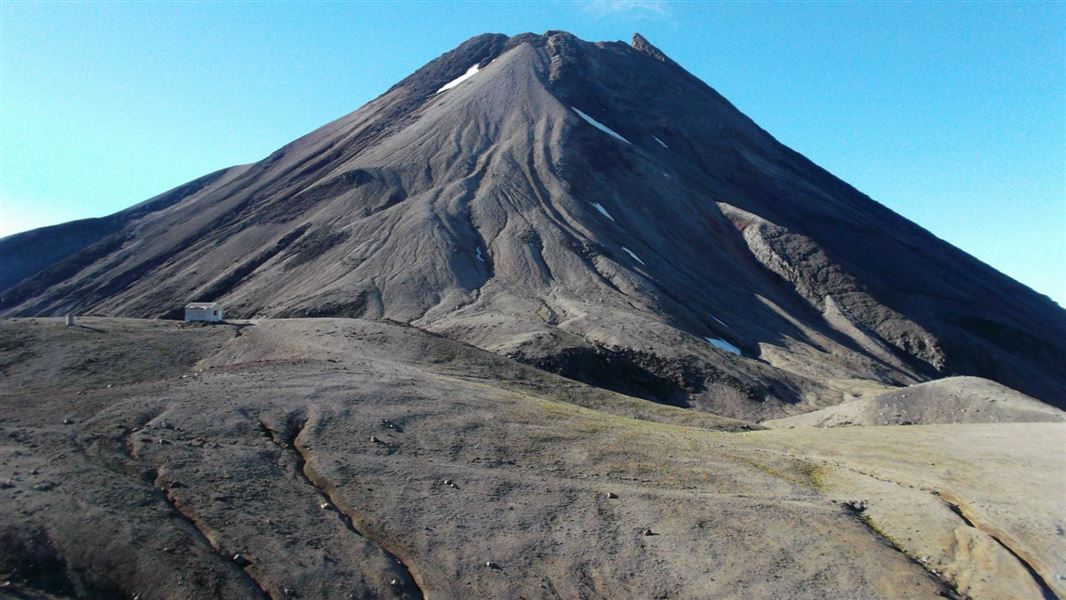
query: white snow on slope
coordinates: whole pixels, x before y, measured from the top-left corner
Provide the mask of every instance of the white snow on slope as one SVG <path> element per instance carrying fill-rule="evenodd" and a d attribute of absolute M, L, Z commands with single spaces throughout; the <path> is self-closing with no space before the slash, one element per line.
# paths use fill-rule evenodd
<path fill-rule="evenodd" d="M 646 266 L 646 263 L 635 254 L 627 248 L 623 246 L 622 249 L 624 251 L 628 254 L 634 259 L 641 264 Z"/>
<path fill-rule="evenodd" d="M 480 247 L 476 247 L 476 259 L 481 262 L 484 263 L 485 261 Z"/>
<path fill-rule="evenodd" d="M 669 149 L 669 147 L 661 140 L 657 137 L 656 136 L 652 136 L 655 141 L 659 143 L 663 148 Z"/>
<path fill-rule="evenodd" d="M 723 350 L 737 355 L 741 355 L 741 351 L 735 346 L 724 340 L 717 338 L 705 337 L 704 339 L 711 344 L 716 347 Z"/>
<path fill-rule="evenodd" d="M 462 75 L 441 87 L 437 92 L 438 93 L 452 89 L 473 76 L 479 71 L 479 64 L 475 64 Z"/>
<path fill-rule="evenodd" d="M 730 328 L 726 323 L 716 317 L 715 315 L 708 313 L 709 316 L 717 322 L 722 325 L 728 328 Z"/>
<path fill-rule="evenodd" d="M 615 220 L 602 205 L 596 202 L 590 203 L 602 214 L 607 218 L 612 221 L 616 221 Z"/>
<path fill-rule="evenodd" d="M 628 144 L 632 143 L 622 136 L 612 130 L 575 107 L 571 107 L 581 118 L 598 129 Z"/>

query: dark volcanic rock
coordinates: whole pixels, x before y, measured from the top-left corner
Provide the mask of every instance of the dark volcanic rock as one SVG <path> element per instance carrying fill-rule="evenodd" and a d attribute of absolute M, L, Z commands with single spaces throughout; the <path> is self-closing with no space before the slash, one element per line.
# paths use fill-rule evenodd
<path fill-rule="evenodd" d="M 562 31 L 541 35 L 481 34 L 431 62 L 362 108 L 283 147 L 259 163 L 218 172 L 108 218 L 66 224 L 0 240 L 0 315 L 56 315 L 69 312 L 116 316 L 176 316 L 188 300 L 220 300 L 231 317 L 354 316 L 396 320 L 618 390 L 749 419 L 781 415 L 841 401 L 844 393 L 836 382 L 864 379 L 900 386 L 950 374 L 980 375 L 1062 407 L 1066 394 L 1066 311 L 900 217 L 783 145 L 638 34 L 632 43 L 588 43 Z M 630 374 L 615 380 L 617 364 Z"/>

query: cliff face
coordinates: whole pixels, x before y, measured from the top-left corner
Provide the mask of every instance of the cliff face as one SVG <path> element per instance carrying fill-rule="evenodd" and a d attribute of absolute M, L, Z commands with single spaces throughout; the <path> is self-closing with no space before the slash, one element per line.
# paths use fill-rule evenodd
<path fill-rule="evenodd" d="M 632 43 L 588 43 L 564 32 L 539 35 L 481 35 L 430 63 L 360 109 L 297 140 L 257 163 L 221 171 L 97 223 L 77 222 L 49 229 L 46 242 L 32 232 L 0 241 L 0 315 L 55 315 L 67 312 L 136 317 L 175 317 L 188 300 L 220 300 L 231 317 L 339 316 L 397 320 L 629 394 L 739 417 L 781 416 L 841 401 L 859 380 L 896 386 L 955 373 L 988 377 L 1060 407 L 1066 405 L 1066 311 L 887 209 L 778 142 L 715 92 L 639 36 Z"/>

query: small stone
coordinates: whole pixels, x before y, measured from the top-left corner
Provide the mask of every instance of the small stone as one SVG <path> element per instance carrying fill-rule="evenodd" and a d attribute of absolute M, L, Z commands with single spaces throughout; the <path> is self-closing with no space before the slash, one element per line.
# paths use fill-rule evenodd
<path fill-rule="evenodd" d="M 868 504 L 866 500 L 853 500 L 855 499 L 842 502 L 842 505 L 847 509 L 853 512 L 857 513 L 861 513 L 866 511 Z"/>

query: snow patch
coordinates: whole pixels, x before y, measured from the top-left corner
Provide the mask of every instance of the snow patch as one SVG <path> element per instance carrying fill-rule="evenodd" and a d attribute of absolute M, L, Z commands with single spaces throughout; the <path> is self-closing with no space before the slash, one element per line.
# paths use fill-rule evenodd
<path fill-rule="evenodd" d="M 716 317 L 715 315 L 708 313 L 709 316 L 717 322 L 727 328 L 730 328 L 726 323 Z"/>
<path fill-rule="evenodd" d="M 655 141 L 659 143 L 663 148 L 669 149 L 669 146 L 662 141 L 662 140 L 655 136 L 652 136 Z"/>
<path fill-rule="evenodd" d="M 622 250 L 628 254 L 635 260 L 641 264 L 646 266 L 646 263 L 640 258 L 635 254 L 627 248 L 623 246 Z"/>
<path fill-rule="evenodd" d="M 705 337 L 704 339 L 709 343 L 714 346 L 725 351 L 738 355 L 741 355 L 741 351 L 737 347 L 722 339 L 717 338 Z"/>
<path fill-rule="evenodd" d="M 481 262 L 484 263 L 485 261 L 480 247 L 476 247 L 476 259 Z"/>
<path fill-rule="evenodd" d="M 462 75 L 441 87 L 437 92 L 438 93 L 452 89 L 473 76 L 480 70 L 479 64 L 474 64 Z"/>
<path fill-rule="evenodd" d="M 571 107 L 581 118 L 601 131 L 606 133 L 628 144 L 632 143 L 624 137 L 615 132 L 601 123 L 575 107 Z"/>
<path fill-rule="evenodd" d="M 604 216 L 612 221 L 616 221 L 615 220 L 604 207 L 600 204 L 596 202 L 590 203 Z"/>

